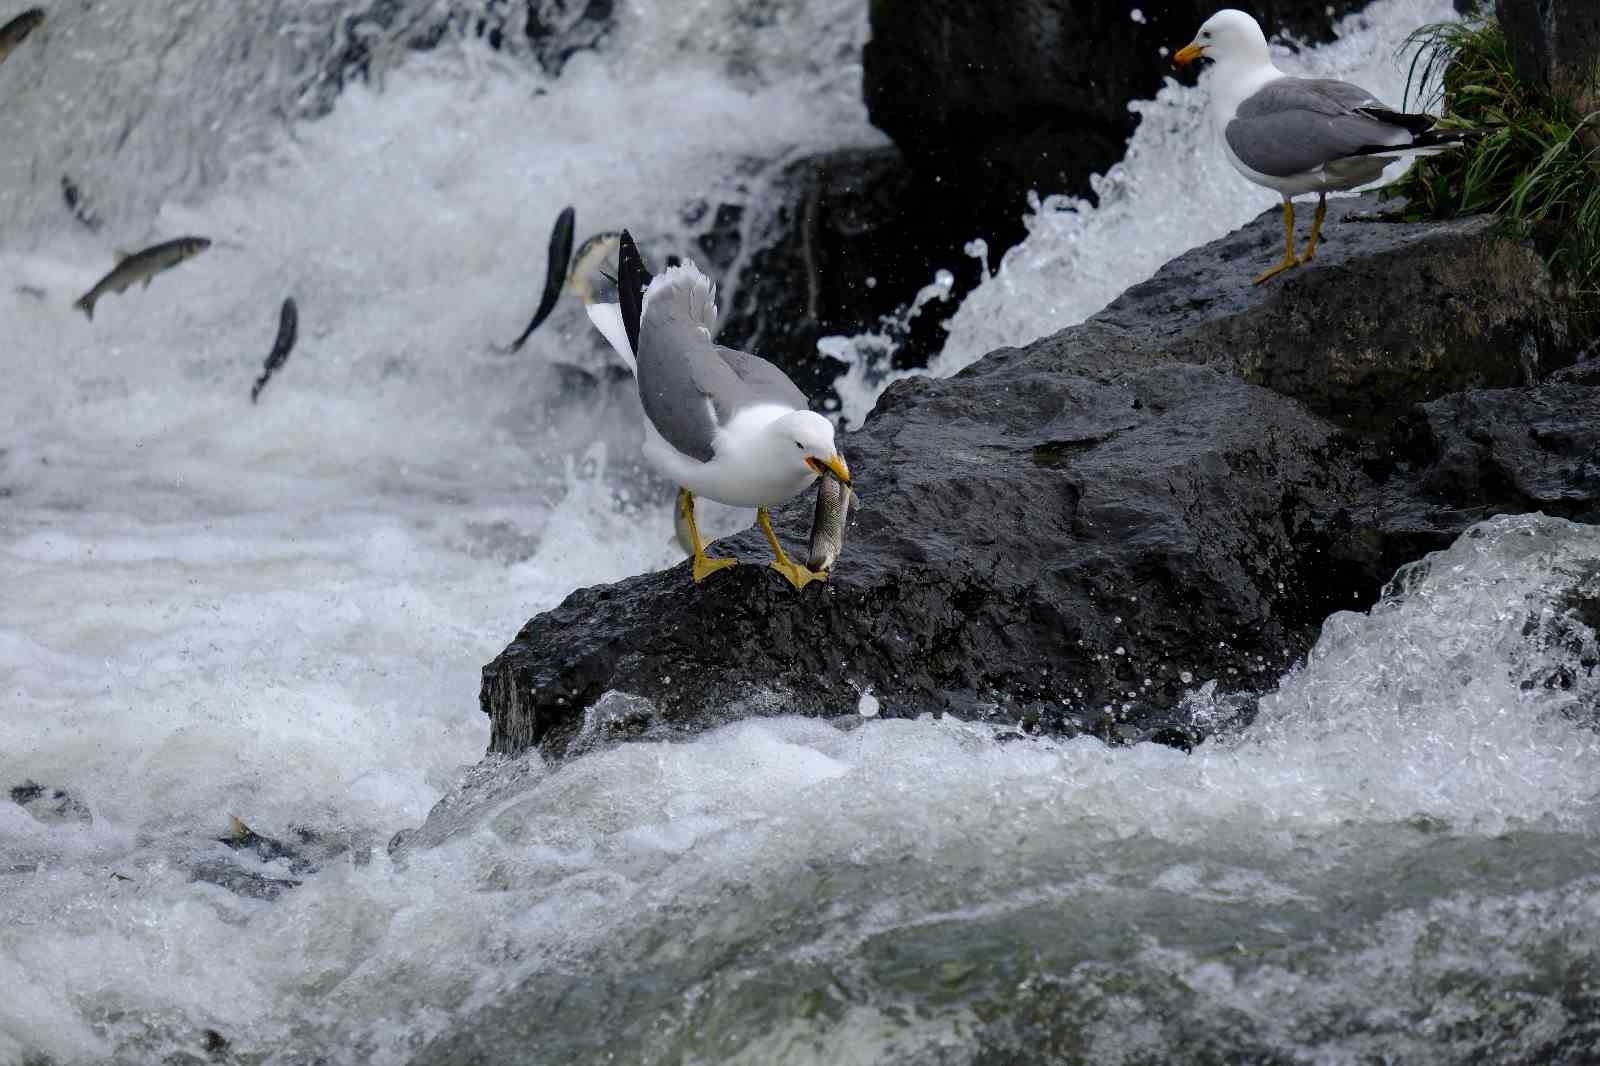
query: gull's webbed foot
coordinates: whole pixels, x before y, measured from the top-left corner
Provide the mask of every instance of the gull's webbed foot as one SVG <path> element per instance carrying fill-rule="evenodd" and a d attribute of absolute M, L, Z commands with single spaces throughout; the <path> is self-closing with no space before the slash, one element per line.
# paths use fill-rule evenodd
<path fill-rule="evenodd" d="M 702 581 L 708 576 L 720 570 L 735 566 L 737 561 L 731 558 L 714 558 L 698 552 L 693 558 L 692 567 L 692 575 L 694 582 L 698 583 Z"/>
<path fill-rule="evenodd" d="M 736 565 L 736 560 L 725 558 L 713 558 L 706 555 L 695 517 L 693 494 L 686 489 L 680 487 L 678 502 L 678 513 L 687 528 L 692 554 L 692 575 L 694 582 L 698 584 L 711 574 L 723 569 Z"/>
<path fill-rule="evenodd" d="M 1300 265 L 1301 261 L 1298 257 L 1291 256 L 1255 278 L 1252 284 L 1259 285 L 1287 270 Z"/>
<path fill-rule="evenodd" d="M 805 566 L 785 557 L 772 561 L 770 567 L 782 575 L 797 589 L 802 589 L 812 581 L 827 581 L 828 573 L 812 571 Z"/>
<path fill-rule="evenodd" d="M 797 589 L 802 589 L 812 581 L 825 581 L 828 576 L 826 572 L 816 572 L 788 558 L 781 545 L 771 524 L 766 508 L 758 508 L 757 515 L 759 524 L 773 549 L 775 557 L 770 566 L 782 575 Z"/>

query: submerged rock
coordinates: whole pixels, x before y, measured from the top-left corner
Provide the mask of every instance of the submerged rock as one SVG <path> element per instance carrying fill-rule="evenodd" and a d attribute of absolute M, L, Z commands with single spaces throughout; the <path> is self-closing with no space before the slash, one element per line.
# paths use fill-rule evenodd
<path fill-rule="evenodd" d="M 305 877 L 315 873 L 332 860 L 347 856 L 359 867 L 371 860 L 371 842 L 363 835 L 341 830 L 325 830 L 302 825 L 290 825 L 288 842 L 259 833 L 236 817 L 231 817 L 228 834 L 215 840 L 235 853 L 238 858 L 205 860 L 197 864 L 191 872 L 191 881 L 214 884 L 240 896 L 271 901 L 286 891 L 301 885 Z"/>
<path fill-rule="evenodd" d="M 27 780 L 22 784 L 11 789 L 10 796 L 13 802 L 22 808 L 37 821 L 47 825 L 92 824 L 92 813 L 86 804 L 65 789 L 42 786 L 31 780 Z"/>
<path fill-rule="evenodd" d="M 765 567 L 769 549 L 753 530 L 718 545 L 745 564 L 694 586 L 684 566 L 578 592 L 530 623 L 484 671 L 480 705 L 492 721 L 491 752 L 563 754 L 598 740 L 591 709 L 604 693 L 625 693 L 651 713 L 616 720 L 656 736 L 759 713 L 856 714 L 861 692 L 871 691 L 884 717 L 936 712 L 1019 723 L 1026 729 L 1187 743 L 1211 727 L 1183 711 L 1185 697 L 1205 689 L 1207 706 L 1240 706 L 1307 650 L 1330 610 L 1367 607 L 1396 568 L 1494 512 L 1543 509 L 1592 522 L 1597 513 L 1595 389 L 1572 384 L 1433 397 L 1470 384 L 1511 384 L 1573 360 L 1564 317 L 1530 252 L 1492 240 L 1478 220 L 1438 225 L 1362 224 L 1345 217 L 1373 202 L 1341 203 L 1317 260 L 1268 286 L 1250 285 L 1257 245 L 1268 256 L 1281 231 L 1275 210 L 1221 241 L 1181 257 L 1087 322 L 1024 348 L 997 351 L 954 378 L 897 383 L 844 450 L 857 457 L 863 509 L 831 581 L 798 594 Z M 787 544 L 798 551 L 811 519 L 809 494 L 774 515 Z"/>

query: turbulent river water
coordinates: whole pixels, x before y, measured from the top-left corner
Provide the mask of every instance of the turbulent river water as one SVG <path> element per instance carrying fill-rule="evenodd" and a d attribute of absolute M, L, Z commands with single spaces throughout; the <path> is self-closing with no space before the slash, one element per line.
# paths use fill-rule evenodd
<path fill-rule="evenodd" d="M 1339 615 L 1250 726 L 1195 750 L 999 738 L 990 729 L 933 719 L 751 720 L 681 744 L 628 744 L 548 768 L 534 757 L 476 768 L 489 733 L 476 701 L 479 669 L 527 619 L 577 587 L 672 564 L 670 490 L 638 469 L 636 410 L 613 391 L 576 388 L 551 365 L 592 344 L 570 305 L 515 358 L 497 353 L 532 310 L 550 221 L 571 202 L 586 233 L 627 224 L 660 251 L 688 251 L 717 224 L 716 204 L 759 205 L 782 161 L 832 147 L 881 143 L 859 100 L 865 3 L 740 0 L 618 4 L 612 31 L 558 69 L 527 50 L 493 51 L 459 18 L 432 51 L 408 52 L 392 28 L 448 4 L 161 2 L 64 5 L 0 74 L 0 787 L 43 786 L 27 807 L 0 796 L 0 1063 L 589 1061 L 803 1063 L 1578 1061 L 1600 1042 L 1600 740 L 1596 733 L 1595 627 L 1571 605 L 1600 585 L 1600 532 L 1537 516 L 1491 521 L 1402 574 L 1371 613 Z M 1177 252 L 1228 230 L 1272 201 L 1223 169 L 1202 126 L 1203 86 L 1163 89 L 1095 205 L 1046 198 L 1028 218 L 1031 235 L 957 313 L 936 373 L 1077 321 Z M 1392 100 L 1403 96 L 1405 33 L 1452 13 L 1443 0 L 1380 0 L 1328 47 L 1284 54 L 1285 66 L 1357 79 Z M 190 232 L 217 242 L 199 258 L 99 306 L 92 325 L 70 307 L 122 249 Z M 882 336 L 830 341 L 853 362 L 841 391 L 858 419 L 882 386 Z M 287 295 L 300 307 L 299 346 L 255 407 L 247 398 Z M 223 846 L 231 817 L 301 848 L 316 867 Z M 384 845 L 470 781 L 477 790 L 442 830 L 391 855 Z M 373 42 L 374 80 L 328 88 L 329 58 L 362 33 Z M 1219 714 L 1196 677 L 1191 712 Z M 63 205 L 65 175 L 88 223 Z"/>

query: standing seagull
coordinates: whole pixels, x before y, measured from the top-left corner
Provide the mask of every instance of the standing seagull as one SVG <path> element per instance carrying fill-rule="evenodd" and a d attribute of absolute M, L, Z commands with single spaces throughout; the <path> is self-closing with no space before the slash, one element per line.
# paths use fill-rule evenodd
<path fill-rule="evenodd" d="M 706 556 L 694 516 L 694 493 L 729 505 L 757 508 L 758 521 L 776 556 L 771 566 L 798 588 L 827 577 L 787 558 L 766 511 L 806 489 L 821 474 L 849 487 L 852 476 L 834 444 L 834 427 L 828 419 L 809 410 L 806 397 L 776 366 L 756 356 L 713 344 L 711 332 L 717 316 L 712 282 L 689 260 L 651 280 L 628 231 L 622 231 L 618 259 L 618 303 L 588 305 L 590 319 L 634 372 L 646 418 L 644 453 L 653 466 L 680 486 L 678 505 L 689 529 L 693 550 L 693 577 L 696 582 L 736 561 Z"/>
<path fill-rule="evenodd" d="M 1288 77 L 1272 63 L 1261 27 L 1248 13 L 1226 8 L 1205 21 L 1196 38 L 1173 57 L 1179 67 L 1204 57 L 1215 61 L 1211 106 L 1226 157 L 1248 180 L 1279 192 L 1284 200 L 1285 258 L 1254 280 L 1258 284 L 1313 258 L 1326 212 L 1327 191 L 1351 189 L 1377 179 L 1389 163 L 1406 156 L 1436 154 L 1473 135 L 1473 131 L 1436 131 L 1434 116 L 1396 112 L 1359 86 L 1337 80 Z M 1319 201 L 1308 245 L 1302 256 L 1295 254 L 1293 196 L 1317 191 Z"/>

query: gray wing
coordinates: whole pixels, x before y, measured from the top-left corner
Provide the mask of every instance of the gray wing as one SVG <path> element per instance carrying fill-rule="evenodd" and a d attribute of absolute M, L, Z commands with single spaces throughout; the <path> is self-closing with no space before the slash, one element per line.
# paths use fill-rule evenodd
<path fill-rule="evenodd" d="M 1283 78 L 1271 82 L 1242 102 L 1223 133 L 1238 159 L 1254 171 L 1273 177 L 1286 177 L 1306 172 L 1351 155 L 1371 154 L 1373 148 L 1410 145 L 1413 136 L 1407 126 L 1380 119 L 1376 114 L 1396 114 L 1365 90 L 1350 83 L 1324 79 Z"/>
<path fill-rule="evenodd" d="M 742 404 L 746 388 L 732 368 L 720 356 L 703 328 L 674 306 L 659 306 L 653 302 L 640 326 L 636 376 L 642 405 L 648 418 L 664 439 L 677 450 L 705 463 L 714 457 L 713 441 L 718 430 Z"/>
<path fill-rule="evenodd" d="M 778 367 L 766 360 L 752 354 L 718 345 L 714 350 L 730 368 L 745 387 L 747 402 L 779 404 L 801 410 L 809 408 L 809 400 Z"/>

